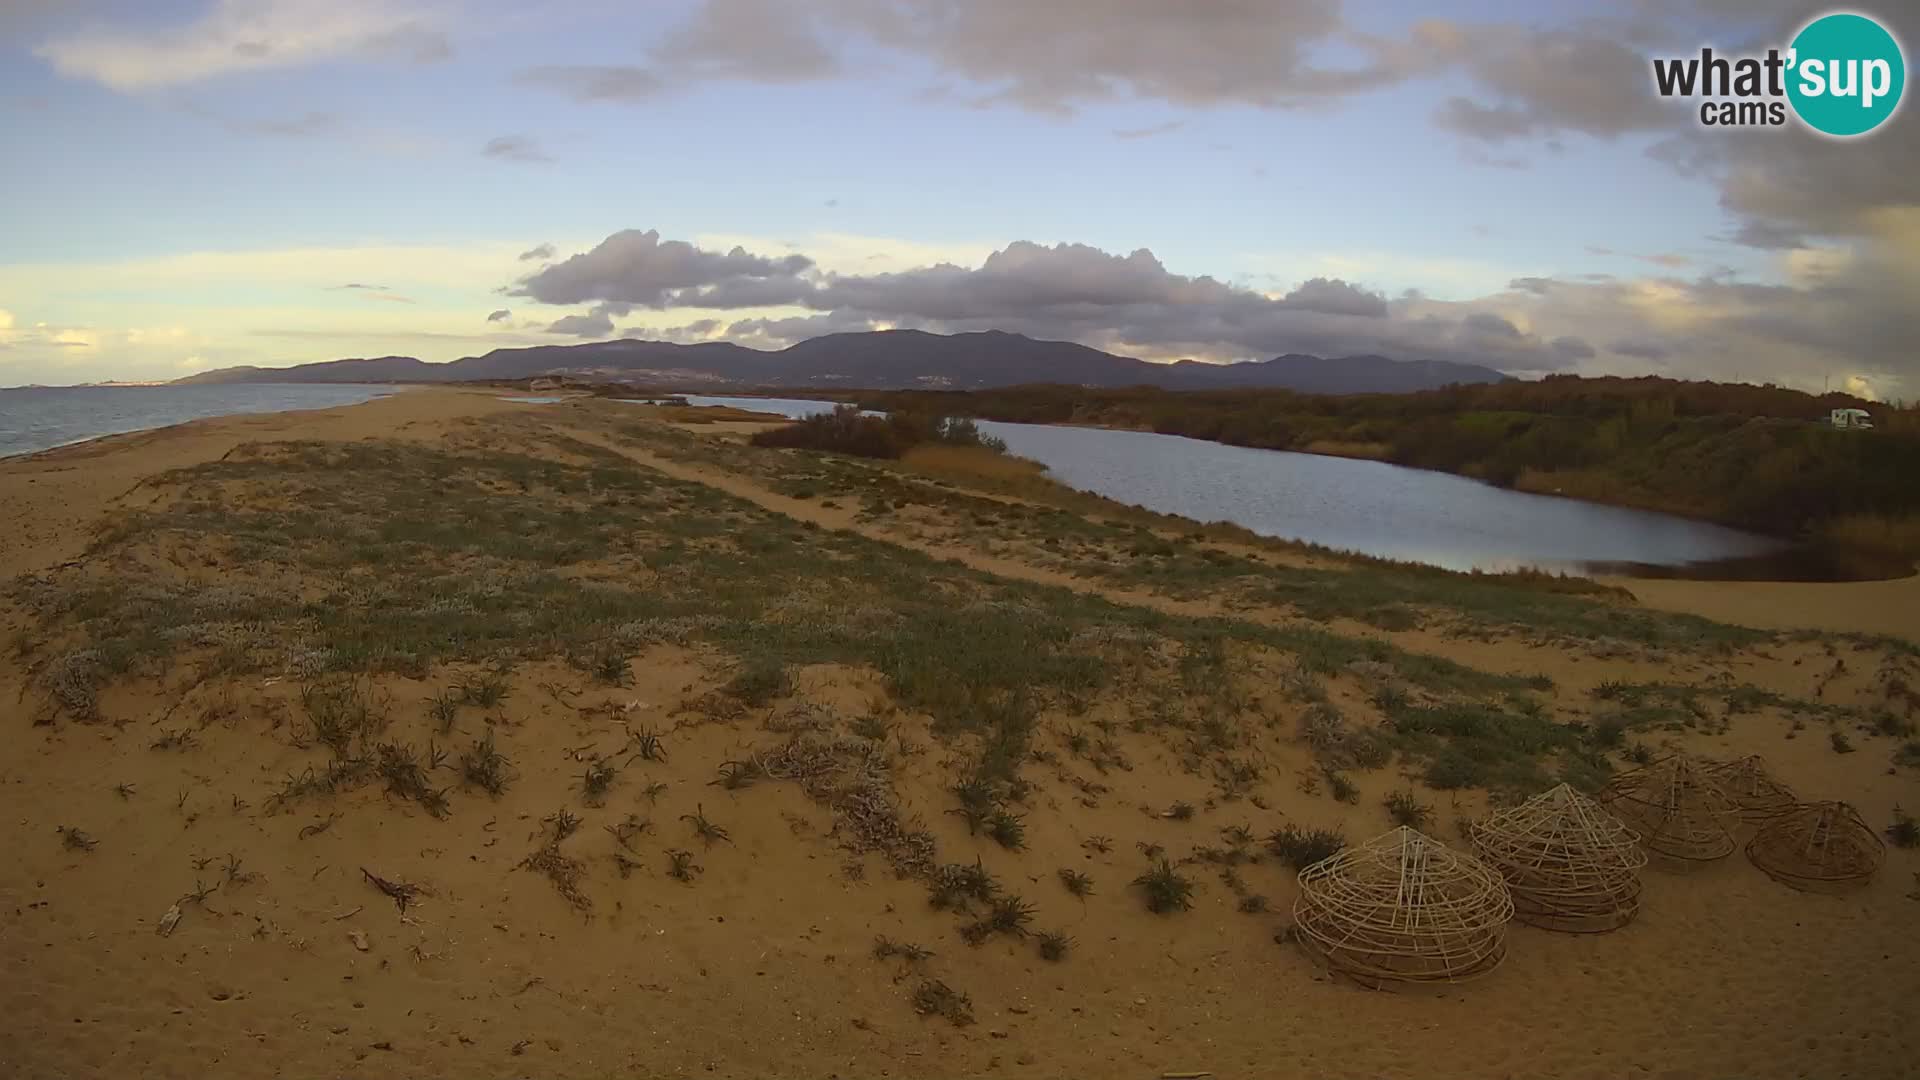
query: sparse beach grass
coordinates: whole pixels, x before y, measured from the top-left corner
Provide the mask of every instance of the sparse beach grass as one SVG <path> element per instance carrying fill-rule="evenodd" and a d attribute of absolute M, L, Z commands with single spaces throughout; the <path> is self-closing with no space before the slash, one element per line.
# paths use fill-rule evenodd
<path fill-rule="evenodd" d="M 139 503 L 96 532 L 84 557 L 7 583 L 14 682 L 37 801 L 7 804 L 34 825 L 33 874 L 61 906 L 124 867 L 169 867 L 106 926 L 58 911 L 159 971 L 229 955 L 325 990 L 327 1025 L 403 1031 L 485 1071 L 459 1035 L 506 1056 L 602 1042 L 577 1016 L 644 1007 L 698 1032 L 737 995 L 768 1015 L 804 1014 L 810 1037 L 871 1065 L 876 1034 L 979 1073 L 1002 1047 L 1039 1055 L 1032 1031 L 1126 981 L 1121 1011 L 1202 1008 L 1250 1022 L 1266 1004 L 1203 995 L 1219 980 L 1276 982 L 1321 1024 L 1330 1016 L 1286 937 L 1299 871 L 1399 823 L 1445 838 L 1492 806 L 1564 781 L 1593 792 L 1616 770 L 1674 752 L 1795 754 L 1805 797 L 1854 797 L 1892 846 L 1910 837 L 1888 794 L 1913 776 L 1913 657 L 1868 639 L 1764 633 L 1640 610 L 1577 580 L 1468 577 L 1355 561 L 1141 515 L 1061 489 L 1018 462 L 941 447 L 882 464 L 747 447 L 592 404 L 455 425 L 441 440 L 263 443 L 143 481 Z M 357 1013 L 393 986 L 434 1019 Z M 280 1006 L 279 990 L 235 966 L 218 976 Z M 1542 987 L 1518 964 L 1509 990 L 1519 1001 Z M 603 981 L 611 957 L 637 974 L 613 991 Z M 1675 886 L 1651 884 L 1647 904 L 1682 904 Z"/>

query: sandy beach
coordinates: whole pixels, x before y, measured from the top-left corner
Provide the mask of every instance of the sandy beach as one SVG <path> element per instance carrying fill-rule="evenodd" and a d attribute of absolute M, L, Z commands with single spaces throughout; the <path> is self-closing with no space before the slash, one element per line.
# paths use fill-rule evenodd
<path fill-rule="evenodd" d="M 15 841 L 0 875 L 0 1073 L 10 1076 L 1002 1076 L 1864 1078 L 1911 1074 L 1920 1050 L 1910 1017 L 1920 994 L 1920 852 L 1892 847 L 1869 886 L 1840 896 L 1793 892 L 1735 855 L 1685 872 L 1649 868 L 1640 917 L 1620 931 L 1583 937 L 1514 925 L 1506 963 L 1479 981 L 1410 993 L 1374 992 L 1317 967 L 1287 940 L 1295 876 L 1259 839 L 1291 823 L 1364 840 L 1393 826 L 1382 800 L 1405 791 L 1430 811 L 1424 831 L 1452 845 L 1505 787 L 1634 767 L 1634 755 L 1758 756 L 1803 799 L 1845 799 L 1878 830 L 1920 803 L 1920 761 L 1903 758 L 1920 702 L 1920 579 L 1834 585 L 1618 580 L 1638 601 L 1500 591 L 1498 604 L 1398 571 L 1328 568 L 1284 550 L 1194 539 L 1041 492 L 746 447 L 750 425 L 588 398 L 534 407 L 477 390 L 419 389 L 344 409 L 203 420 L 0 462 L 0 701 L 7 702 L 0 808 Z M 1407 710 L 1472 707 L 1505 725 L 1556 724 L 1538 757 L 1410 735 Z M 940 867 L 978 863 L 1031 919 L 968 941 L 968 915 L 928 902 Z M 1130 883 L 1163 857 L 1193 884 L 1191 910 L 1154 914 Z M 1313 714 L 1392 751 L 1371 769 L 1332 756 L 1306 732 Z M 968 817 L 962 786 L 984 776 L 1017 844 Z M 915 1008 L 934 982 L 967 997 L 968 1024 Z M 1439 762 L 1485 767 L 1484 781 L 1436 788 Z M 876 956 L 876 939 L 923 946 L 926 957 Z M 1070 938 L 1064 960 L 1040 955 L 1042 932 Z"/>

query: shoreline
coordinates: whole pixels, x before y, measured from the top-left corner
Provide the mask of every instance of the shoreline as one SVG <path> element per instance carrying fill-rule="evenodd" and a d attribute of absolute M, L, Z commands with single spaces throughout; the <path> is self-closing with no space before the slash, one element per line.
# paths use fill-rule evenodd
<path fill-rule="evenodd" d="M 136 496 L 148 476 L 217 459 L 242 442 L 391 439 L 431 441 L 459 422 L 497 412 L 525 408 L 494 388 L 409 385 L 416 393 L 395 393 L 348 405 L 263 413 L 228 414 L 139 431 L 105 435 L 60 447 L 0 459 L 0 510 L 22 525 L 0 539 L 0 576 L 38 571 L 75 557 L 85 549 L 96 523 L 107 514 L 137 502 Z M 1624 589 L 1645 607 L 1761 629 L 1884 634 L 1920 643 L 1920 576 L 1865 582 L 1784 582 L 1628 577 L 1596 573 L 1587 576 L 1598 584 Z M 1309 554 L 1361 567 L 1370 561 L 1317 550 Z M 1452 572 L 1415 566 L 1439 574 Z"/>
<path fill-rule="evenodd" d="M 272 384 L 235 384 L 262 386 L 305 386 L 348 385 L 381 386 L 389 391 L 354 402 L 285 409 L 253 410 L 214 414 L 150 426 L 86 436 L 54 445 L 36 449 L 0 454 L 0 465 L 11 464 L 118 438 L 132 437 L 208 421 L 239 417 L 269 416 L 305 412 L 317 412 L 366 404 L 405 392 L 430 388 L 429 384 L 335 384 L 276 383 Z M 33 386 L 0 388 L 1 393 L 9 390 L 148 389 L 169 388 L 176 384 L 122 384 L 51 387 Z"/>
<path fill-rule="evenodd" d="M 86 549 L 96 523 L 115 510 L 138 503 L 136 496 L 146 479 L 165 472 L 215 460 L 247 441 L 320 439 L 437 438 L 448 424 L 493 411 L 520 408 L 489 393 L 420 386 L 411 389 L 448 392 L 392 393 L 354 403 L 283 411 L 224 414 L 131 432 L 107 434 L 56 447 L 0 459 L 0 516 L 17 526 L 0 534 L 0 578 L 35 572 L 77 557 Z"/>
<path fill-rule="evenodd" d="M 979 421 L 1155 434 L 1241 449 L 1371 462 L 1421 472 L 1458 477 L 1504 491 L 1567 500 L 1588 505 L 1658 514 L 1726 529 L 1796 547 L 1809 545 L 1809 539 L 1761 531 L 1751 526 L 1702 514 L 1687 508 L 1658 502 L 1623 499 L 1601 499 L 1516 484 L 1504 487 L 1469 473 L 1392 461 L 1376 450 L 1376 444 L 1310 444 L 1305 447 L 1278 448 L 1254 446 L 1173 432 L 1162 432 L 1142 426 L 1080 422 L 1034 423 L 1030 421 L 1004 420 L 984 415 L 960 414 Z M 802 398 L 766 393 L 735 393 L 726 395 L 704 394 L 699 396 L 761 397 L 790 400 L 812 400 L 861 405 L 860 400 L 837 396 Z M 917 391 L 882 391 L 878 393 L 912 393 Z"/>
<path fill-rule="evenodd" d="M 1040 427 L 1149 434 L 1248 451 L 1312 456 L 1362 462 L 1462 479 L 1496 490 L 1517 495 L 1661 516 L 1724 530 L 1773 545 L 1776 550 L 1764 555 L 1749 555 L 1679 564 L 1646 564 L 1648 573 L 1637 573 L 1620 561 L 1577 564 L 1578 569 L 1540 569 L 1541 573 L 1559 573 L 1596 580 L 1664 581 L 1722 581 L 1730 583 L 1833 584 L 1905 581 L 1920 574 L 1920 565 L 1874 552 L 1843 548 L 1808 538 L 1783 536 L 1704 516 L 1653 505 L 1597 499 L 1519 486 L 1504 487 L 1466 473 L 1399 463 L 1340 444 L 1319 449 L 1258 447 L 1135 426 L 1072 422 L 1037 423 L 972 416 L 984 422 Z M 1856 569 L 1846 575 L 1802 571 L 1791 576 L 1756 576 L 1726 575 L 1728 569 L 1759 562 L 1776 567 L 1823 565 L 1836 567 L 1852 560 Z M 1365 561 L 1402 562 L 1355 551 L 1331 548 L 1278 535 L 1256 534 L 1277 542 L 1302 545 L 1316 553 Z M 860 401 L 837 396 L 798 397 L 785 394 L 697 394 L 702 397 L 820 402 L 861 405 Z M 1406 564 L 1463 574 L 1475 573 L 1415 562 Z M 1502 572 L 1479 571 L 1494 577 Z M 1214 523 L 1195 521 L 1199 527 Z"/>

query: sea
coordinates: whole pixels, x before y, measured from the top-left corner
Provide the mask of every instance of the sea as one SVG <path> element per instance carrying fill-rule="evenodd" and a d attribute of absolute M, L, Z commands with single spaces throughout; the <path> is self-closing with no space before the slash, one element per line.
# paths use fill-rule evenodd
<path fill-rule="evenodd" d="M 0 389 L 0 458 L 36 452 L 104 436 L 148 430 L 208 417 L 327 408 L 360 403 L 397 392 L 393 386 L 350 384 L 331 385 L 243 384 L 235 385 L 39 387 Z"/>

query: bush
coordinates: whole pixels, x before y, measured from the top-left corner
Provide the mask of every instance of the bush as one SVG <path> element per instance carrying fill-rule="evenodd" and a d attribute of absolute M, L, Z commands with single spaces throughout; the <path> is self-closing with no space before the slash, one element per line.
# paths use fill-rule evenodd
<path fill-rule="evenodd" d="M 1385 799 L 1384 804 L 1392 820 L 1398 825 L 1420 830 L 1425 829 L 1432 818 L 1432 808 L 1419 802 L 1410 791 L 1393 792 Z"/>
<path fill-rule="evenodd" d="M 1893 811 L 1894 821 L 1885 831 L 1886 836 L 1897 847 L 1904 849 L 1920 848 L 1920 826 L 1911 815 L 1896 806 Z"/>
<path fill-rule="evenodd" d="M 1344 837 L 1339 831 L 1322 829 L 1307 830 L 1295 825 L 1286 825 L 1266 838 L 1269 850 L 1285 864 L 1297 870 L 1301 870 L 1336 854 L 1345 847 Z"/>
<path fill-rule="evenodd" d="M 752 444 L 763 447 L 812 449 L 880 459 L 896 459 L 918 444 L 929 443 L 978 447 L 997 452 L 1006 451 L 1005 441 L 983 434 L 972 419 L 945 417 L 903 410 L 884 416 L 865 415 L 854 405 L 839 405 L 833 412 L 813 415 L 786 426 L 754 434 Z"/>
<path fill-rule="evenodd" d="M 1167 860 L 1163 858 L 1155 863 L 1152 868 L 1135 879 L 1132 883 L 1143 890 L 1148 910 L 1160 914 L 1191 909 L 1192 881 L 1177 872 Z"/>
<path fill-rule="evenodd" d="M 756 433 L 751 440 L 754 446 L 821 450 L 879 459 L 898 458 L 906 448 L 897 437 L 894 426 L 886 418 L 861 415 L 861 410 L 851 405 L 840 405 L 833 412 L 810 416 L 786 426 Z"/>

